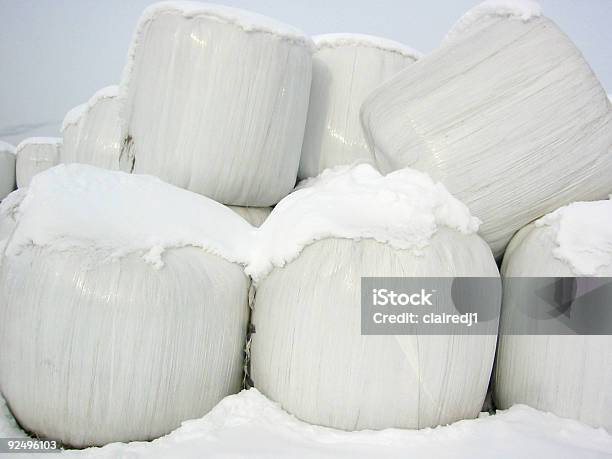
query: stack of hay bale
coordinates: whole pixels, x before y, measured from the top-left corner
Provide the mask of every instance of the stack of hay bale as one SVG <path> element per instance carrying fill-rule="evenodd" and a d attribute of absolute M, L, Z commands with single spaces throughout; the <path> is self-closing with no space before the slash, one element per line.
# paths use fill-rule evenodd
<path fill-rule="evenodd" d="M 10 229 L 2 232 L 2 263 L 0 269 L 0 348 L 0 388 L 17 420 L 29 431 L 79 447 L 134 440 L 149 440 L 170 432 L 186 419 L 202 416 L 224 397 L 241 389 L 250 282 L 241 267 L 252 227 L 234 212 L 262 221 L 272 206 L 292 190 L 296 180 L 309 95 L 312 41 L 295 29 L 254 14 L 204 4 L 168 3 L 151 6 L 143 15 L 134 38 L 119 98 L 115 89 L 105 89 L 67 117 L 64 127 L 66 150 L 60 154 L 60 142 L 37 139 L 23 142 L 17 150 L 17 174 L 22 193 L 14 195 L 0 210 Z M 153 177 L 108 171 L 80 164 L 61 165 L 35 175 L 56 162 L 85 163 L 115 170 L 129 164 L 135 172 L 155 175 L 188 189 L 184 191 Z M 209 195 L 218 202 L 187 190 Z M 241 207 L 232 210 L 220 203 Z M 161 79 L 158 68 L 167 69 Z"/>
<path fill-rule="evenodd" d="M 377 336 L 360 334 L 360 277 L 500 277 L 495 262 L 516 230 L 571 200 L 601 198 L 610 193 L 612 113 L 605 93 L 575 46 L 529 0 L 517 3 L 486 2 L 465 15 L 440 48 L 423 59 L 403 45 L 372 37 L 344 34 L 310 38 L 290 26 L 236 9 L 193 3 L 161 3 L 146 9 L 137 27 L 120 86 L 102 91 L 65 117 L 63 148 L 59 140 L 27 140 L 17 147 L 17 185 L 30 188 L 13 194 L 0 205 L 0 390 L 20 423 L 29 430 L 77 446 L 101 445 L 113 441 L 146 440 L 168 433 L 184 420 L 203 415 L 220 399 L 241 387 L 244 347 L 253 384 L 292 413 L 307 421 L 343 429 L 420 428 L 477 416 L 485 397 L 495 354 L 498 319 L 489 321 L 486 334 L 437 335 Z M 523 400 L 538 405 L 512 372 L 514 356 L 521 356 L 510 341 L 502 341 L 497 374 L 498 394 L 503 405 Z M 562 413 L 604 426 L 610 422 L 592 406 L 611 407 L 608 393 Z M 594 359 L 587 372 L 571 384 L 590 378 L 598 388 L 610 379 L 596 368 L 602 361 Z M 587 338 L 573 360 L 579 360 L 592 345 Z M 501 302 L 491 296 L 488 309 L 498 314 Z M 513 248 L 504 264 L 508 273 L 516 252 Z M 59 162 L 67 164 L 30 177 Z M 297 179 L 314 176 L 293 190 Z M 555 401 L 540 406 L 556 409 Z"/>

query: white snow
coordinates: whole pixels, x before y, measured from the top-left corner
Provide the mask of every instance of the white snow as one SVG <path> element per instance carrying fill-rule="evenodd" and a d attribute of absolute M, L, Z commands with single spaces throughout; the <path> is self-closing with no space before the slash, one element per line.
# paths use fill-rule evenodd
<path fill-rule="evenodd" d="M 103 259 L 117 258 L 130 253 L 142 253 L 145 260 L 157 267 L 164 265 L 161 256 L 165 249 L 173 247 L 197 246 L 232 261 L 244 262 L 242 255 L 247 252 L 243 246 L 248 240 L 252 227 L 236 214 L 219 203 L 200 195 L 169 185 L 154 177 L 105 170 L 81 164 L 57 165 L 34 177 L 16 213 L 18 225 L 7 246 L 7 253 L 18 253 L 21 247 L 33 244 L 58 251 L 70 250 L 74 248 L 89 249 Z M 0 214 L 4 208 L 4 202 L 0 207 Z"/>
<path fill-rule="evenodd" d="M 560 418 L 520 404 L 491 416 L 484 414 L 478 419 L 462 421 L 435 429 L 346 432 L 307 424 L 294 418 L 253 388 L 225 398 L 203 418 L 184 422 L 181 427 L 168 435 L 152 442 L 114 443 L 101 448 L 62 451 L 62 455 L 78 458 L 179 458 L 221 457 L 226 458 L 279 458 L 283 457 L 306 458 L 396 458 L 423 457 L 471 459 L 534 457 L 541 459 L 579 458 L 583 459 L 611 457 L 612 451 L 612 436 L 602 429 L 594 429 L 575 421 Z M 24 436 L 10 416 L 2 417 L 0 412 L 0 436 Z"/>
<path fill-rule="evenodd" d="M 15 147 L 12 145 L 6 142 L 0 140 L 0 152 L 6 152 L 15 153 Z"/>
<path fill-rule="evenodd" d="M 276 266 L 281 267 L 298 256 L 305 246 L 315 241 L 331 237 L 356 239 L 369 238 L 389 244 L 400 249 L 411 249 L 417 254 L 425 247 L 441 225 L 469 234 L 478 231 L 479 222 L 460 201 L 451 196 L 443 185 L 435 182 L 425 174 L 408 168 L 396 171 L 384 176 L 369 164 L 359 164 L 352 166 L 339 166 L 325 171 L 317 177 L 303 181 L 295 191 L 281 201 L 256 233 L 256 239 L 246 272 L 257 282 Z"/>
<path fill-rule="evenodd" d="M 461 35 L 473 25 L 478 22 L 484 17 L 498 16 L 501 17 L 514 17 L 526 22 L 533 18 L 541 16 L 542 12 L 541 8 L 538 2 L 533 0 L 486 0 L 471 9 L 462 16 L 449 31 L 443 41 L 445 43 L 452 41 L 456 38 Z"/>
<path fill-rule="evenodd" d="M 558 259 L 568 264 L 576 275 L 598 275 L 601 269 L 609 266 L 612 262 L 612 201 L 576 202 L 560 208 L 536 221 L 536 227 L 548 226 L 555 232 L 555 242 L 557 246 L 553 251 L 553 255 Z"/>
<path fill-rule="evenodd" d="M 117 85 L 112 85 L 101 89 L 94 94 L 86 103 L 77 106 L 68 111 L 62 123 L 61 132 L 63 132 L 67 127 L 69 125 L 78 123 L 82 116 L 84 116 L 99 100 L 117 97 L 119 89 Z"/>
<path fill-rule="evenodd" d="M 11 210 L 17 221 L 17 227 L 7 245 L 7 253 L 18 253 L 22 247 L 32 244 L 57 251 L 87 249 L 102 259 L 118 258 L 131 253 L 142 253 L 145 260 L 157 267 L 163 266 L 162 255 L 164 250 L 172 247 L 195 246 L 246 266 L 246 273 L 259 281 L 275 266 L 281 267 L 298 256 L 304 247 L 315 241 L 330 237 L 357 239 L 368 238 L 387 243 L 399 249 L 411 249 L 416 255 L 426 246 L 439 227 L 445 226 L 466 234 L 478 231 L 479 220 L 471 216 L 466 206 L 451 196 L 444 186 L 431 180 L 426 174 L 410 169 L 399 170 L 384 176 L 369 164 L 337 167 L 323 172 L 320 176 L 302 182 L 294 192 L 280 202 L 259 229 L 254 228 L 228 208 L 206 197 L 169 185 L 154 177 L 106 170 L 80 164 L 57 165 L 35 176 L 16 210 Z M 8 199 L 0 205 L 0 214 L 15 208 L 15 199 Z"/>
<path fill-rule="evenodd" d="M 314 36 L 313 40 L 318 49 L 329 48 L 354 46 L 369 47 L 398 53 L 404 56 L 416 59 L 420 59 L 423 55 L 419 52 L 408 46 L 398 42 L 388 39 L 371 35 L 350 33 L 333 33 L 331 34 L 325 34 Z"/>

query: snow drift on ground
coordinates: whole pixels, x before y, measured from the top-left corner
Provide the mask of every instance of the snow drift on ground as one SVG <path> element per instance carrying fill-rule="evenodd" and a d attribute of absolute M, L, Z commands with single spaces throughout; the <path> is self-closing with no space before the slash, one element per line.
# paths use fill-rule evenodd
<path fill-rule="evenodd" d="M 410 457 L 512 459 L 523 457 L 583 459 L 611 457 L 612 451 L 612 437 L 602 429 L 593 429 L 575 421 L 560 418 L 520 405 L 492 416 L 482 415 L 480 419 L 458 422 L 449 426 L 413 431 L 392 429 L 381 431 L 344 432 L 306 424 L 289 415 L 254 389 L 225 398 L 204 418 L 184 422 L 180 428 L 168 435 L 152 442 L 116 443 L 100 448 L 92 448 L 79 451 L 64 451 L 62 455 L 78 458 L 179 458 L 183 459 L 207 457 L 242 458 L 281 458 L 285 457 L 312 458 L 406 458 Z M 0 436 L 22 436 L 11 418 L 0 416 Z"/>
<path fill-rule="evenodd" d="M 588 276 L 597 275 L 600 269 L 609 266 L 612 262 L 612 201 L 578 202 L 565 206 L 543 217 L 536 222 L 536 227 L 550 227 L 555 233 L 555 242 L 557 247 L 553 251 L 553 256 L 567 263 L 575 274 L 579 276 Z"/>

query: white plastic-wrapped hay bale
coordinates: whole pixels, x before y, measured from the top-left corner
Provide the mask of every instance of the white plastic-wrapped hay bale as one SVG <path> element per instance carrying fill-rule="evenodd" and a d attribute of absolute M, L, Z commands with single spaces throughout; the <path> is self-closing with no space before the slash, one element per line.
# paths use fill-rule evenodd
<path fill-rule="evenodd" d="M 239 215 L 253 226 L 258 227 L 265 221 L 272 211 L 272 207 L 254 207 L 232 206 L 227 206 L 234 212 Z"/>
<path fill-rule="evenodd" d="M 495 376 L 495 397 L 499 407 L 506 408 L 518 403 L 526 404 L 541 410 L 552 412 L 560 416 L 573 418 L 597 426 L 603 426 L 612 432 L 612 337 L 608 335 L 535 335 L 515 334 L 509 322 L 512 318 L 506 304 L 521 304 L 521 299 L 526 297 L 520 287 L 505 281 L 499 344 Z M 564 277 L 587 276 L 612 277 L 612 201 L 595 201 L 574 203 L 549 214 L 518 232 L 509 245 L 502 266 L 502 276 L 507 277 Z"/>
<path fill-rule="evenodd" d="M 351 430 L 394 427 L 417 428 L 448 423 L 459 419 L 475 417 L 480 410 L 486 393 L 495 351 L 497 320 L 492 321 L 489 335 L 385 336 L 362 336 L 360 326 L 360 277 L 365 276 L 451 277 L 456 276 L 499 276 L 491 251 L 484 241 L 474 233 L 479 225 L 464 205 L 424 174 L 408 169 L 382 176 L 368 164 L 351 168 L 339 167 L 310 180 L 278 204 L 258 232 L 259 240 L 247 270 L 256 283 L 251 350 L 251 376 L 254 386 L 297 417 L 311 423 Z M 491 299 L 493 311 L 499 312 L 499 300 Z"/>
<path fill-rule="evenodd" d="M 6 244 L 0 271 L 0 390 L 20 424 L 28 431 L 78 447 L 133 440 L 149 440 L 170 432 L 187 419 L 202 416 L 224 397 L 241 390 L 244 340 L 247 326 L 249 281 L 240 265 L 242 249 L 253 228 L 227 208 L 207 198 L 164 183 L 155 178 L 73 164 L 61 165 L 35 176 L 17 210 L 17 225 Z"/>
<path fill-rule="evenodd" d="M 612 173 L 612 111 L 605 92 L 581 54 L 563 32 L 552 22 L 540 14 L 539 7 L 531 1 L 488 1 L 470 11 L 451 32 L 443 46 L 401 72 L 397 76 L 374 91 L 362 105 L 362 121 L 367 139 L 381 169 L 387 171 L 409 166 L 424 171 L 439 180 L 483 222 L 480 233 L 498 256 L 515 232 L 540 216 L 572 201 L 604 198 L 612 189 L 609 178 Z"/>
<path fill-rule="evenodd" d="M 15 147 L 5 142 L 0 141 L 0 201 L 2 200 L 15 189 L 16 185 L 15 172 L 15 165 L 16 161 L 15 152 Z"/>
<path fill-rule="evenodd" d="M 312 81 L 309 106 L 299 171 L 299 177 L 303 178 L 316 176 L 326 168 L 353 163 L 360 160 L 374 162 L 363 135 L 359 117 L 359 113 L 362 102 L 377 86 L 386 81 L 419 58 L 419 53 L 397 42 L 373 36 L 354 34 L 327 34 L 313 37 L 316 47 L 313 57 Z"/>
<path fill-rule="evenodd" d="M 311 77 L 312 41 L 298 30 L 261 16 L 235 9 L 200 3 L 169 2 L 154 5 L 145 11 L 136 30 L 122 83 L 123 103 L 122 111 L 124 144 L 123 153 L 135 159 L 135 172 L 155 175 L 173 184 L 205 195 L 225 204 L 244 206 L 271 206 L 290 192 L 295 185 L 306 118 Z"/>
<path fill-rule="evenodd" d="M 133 164 L 120 164 L 121 140 L 121 130 L 119 118 L 118 86 L 110 86 L 97 91 L 87 102 L 72 109 L 65 116 L 62 127 L 63 143 L 60 158 L 60 163 L 81 163 L 112 170 L 120 170 L 130 171 Z"/>
<path fill-rule="evenodd" d="M 16 183 L 19 188 L 27 187 L 33 176 L 58 164 L 59 160 L 62 141 L 62 138 L 46 137 L 34 137 L 23 140 L 15 149 L 16 159 Z"/>

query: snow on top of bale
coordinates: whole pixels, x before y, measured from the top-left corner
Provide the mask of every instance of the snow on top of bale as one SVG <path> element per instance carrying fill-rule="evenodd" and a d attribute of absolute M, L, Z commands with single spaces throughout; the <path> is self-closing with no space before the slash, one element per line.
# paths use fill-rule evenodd
<path fill-rule="evenodd" d="M 414 58 L 416 61 L 422 57 L 422 53 L 410 47 L 398 42 L 385 38 L 364 34 L 342 33 L 333 33 L 314 36 L 313 41 L 318 49 L 355 46 L 367 47 L 379 49 L 384 51 L 395 52 L 404 56 Z"/>
<path fill-rule="evenodd" d="M 612 262 L 612 201 L 580 202 L 576 202 L 560 208 L 536 221 L 536 227 L 548 227 L 553 231 L 556 247 L 553 251 L 553 256 L 567 264 L 576 275 L 598 275 L 601 269 L 609 266 Z"/>
<path fill-rule="evenodd" d="M 18 154 L 22 149 L 28 145 L 52 145 L 56 146 L 62 144 L 62 139 L 58 137 L 31 137 L 25 139 L 17 145 L 15 150 L 15 154 Z"/>
<path fill-rule="evenodd" d="M 4 152 L 15 153 L 15 147 L 12 145 L 6 142 L 0 140 L 0 152 Z"/>
<path fill-rule="evenodd" d="M 80 164 L 57 165 L 35 176 L 26 191 L 0 204 L 0 215 L 10 213 L 15 216 L 17 227 L 7 245 L 7 254 L 17 254 L 25 246 L 34 245 L 56 251 L 83 250 L 102 260 L 115 259 L 133 253 L 141 254 L 144 260 L 159 268 L 163 266 L 162 255 L 165 249 L 194 246 L 246 266 L 246 272 L 256 281 L 260 280 L 276 266 L 281 267 L 298 256 L 307 245 L 326 238 L 371 239 L 420 254 L 440 227 L 444 226 L 466 234 L 478 231 L 479 220 L 472 216 L 466 206 L 452 196 L 442 184 L 435 182 L 425 174 L 411 169 L 402 169 L 383 176 L 369 164 L 336 167 L 325 171 L 319 176 L 302 182 L 295 191 L 279 203 L 261 227 L 256 229 L 227 207 L 201 195 L 170 185 L 154 177 L 106 170 Z"/>
<path fill-rule="evenodd" d="M 17 227 L 7 246 L 7 253 L 19 253 L 22 247 L 34 244 L 55 251 L 84 250 L 103 260 L 118 258 L 131 253 L 140 253 L 146 261 L 157 267 L 163 267 L 162 254 L 165 249 L 189 246 L 199 247 L 233 262 L 244 262 L 245 245 L 253 228 L 240 217 L 223 205 L 203 196 L 169 185 L 154 177 L 106 170 L 80 164 L 57 165 L 37 175 L 33 178 L 16 212 Z M 4 201 L 0 207 L 0 215 L 4 210 Z"/>
<path fill-rule="evenodd" d="M 85 103 L 79 105 L 69 110 L 64 118 L 61 128 L 61 133 L 70 125 L 77 124 L 84 115 L 99 101 L 103 99 L 115 98 L 118 94 L 118 85 L 111 85 L 99 90 Z"/>
<path fill-rule="evenodd" d="M 409 249 L 418 254 L 427 246 L 439 227 L 445 226 L 470 235 L 478 230 L 479 220 L 471 215 L 467 207 L 451 195 L 441 183 L 434 182 L 428 175 L 409 168 L 398 170 L 384 176 L 368 163 L 349 166 L 339 166 L 325 171 L 317 177 L 305 180 L 298 188 L 279 203 L 256 233 L 256 241 L 246 271 L 256 282 L 260 280 L 275 267 L 281 267 L 297 257 L 306 246 L 318 240 L 329 238 L 370 239 L 389 244 L 399 249 Z"/>
<path fill-rule="evenodd" d="M 526 22 L 536 17 L 541 16 L 542 12 L 541 7 L 537 1 L 533 0 L 487 0 L 472 8 L 461 17 L 452 27 L 444 39 L 444 43 L 448 43 L 461 35 L 473 25 L 485 17 L 513 17 Z"/>

